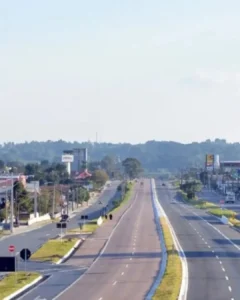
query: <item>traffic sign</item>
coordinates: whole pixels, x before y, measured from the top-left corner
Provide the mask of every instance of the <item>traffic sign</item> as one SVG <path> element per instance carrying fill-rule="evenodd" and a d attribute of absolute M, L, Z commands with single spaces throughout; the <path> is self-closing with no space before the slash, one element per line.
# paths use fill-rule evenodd
<path fill-rule="evenodd" d="M 19 256 L 20 254 L 20 256 L 24 261 L 28 260 L 31 256 L 31 251 L 29 249 L 25 248 L 21 250 Z"/>
<path fill-rule="evenodd" d="M 15 250 L 15 246 L 14 245 L 10 245 L 8 249 L 10 253 L 11 252 L 14 252 Z"/>

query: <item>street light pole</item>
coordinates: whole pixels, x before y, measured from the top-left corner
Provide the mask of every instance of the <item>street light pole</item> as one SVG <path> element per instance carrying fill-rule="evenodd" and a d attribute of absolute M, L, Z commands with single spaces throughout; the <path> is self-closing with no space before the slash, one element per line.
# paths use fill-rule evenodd
<path fill-rule="evenodd" d="M 54 191 L 53 196 L 52 209 L 52 215 L 54 219 L 55 207 L 55 182 L 54 185 Z"/>
<path fill-rule="evenodd" d="M 12 172 L 11 181 L 11 200 L 10 209 L 11 213 L 10 226 L 10 230 L 12 234 L 14 230 L 13 222 L 14 223 L 13 219 L 14 211 L 14 187 L 13 174 Z"/>

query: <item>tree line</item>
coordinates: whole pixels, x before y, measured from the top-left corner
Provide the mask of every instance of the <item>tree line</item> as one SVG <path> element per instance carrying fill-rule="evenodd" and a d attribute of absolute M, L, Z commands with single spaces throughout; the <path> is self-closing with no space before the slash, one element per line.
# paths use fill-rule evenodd
<path fill-rule="evenodd" d="M 206 154 L 219 154 L 222 160 L 240 160 L 240 143 L 228 143 L 223 139 L 216 139 L 213 141 L 209 140 L 199 143 L 195 142 L 187 144 L 184 144 L 171 141 L 149 141 L 143 144 L 134 145 L 127 143 L 120 144 L 102 143 L 82 143 L 74 142 L 72 143 L 61 140 L 57 141 L 35 142 L 36 141 L 17 144 L 13 143 L 6 143 L 0 146 L 0 169 L 5 164 L 12 164 L 23 170 L 26 163 L 40 162 L 44 160 L 51 162 L 59 163 L 63 150 L 77 148 L 87 148 L 90 159 L 93 168 L 97 167 L 104 157 L 113 157 L 113 161 L 122 161 L 129 157 L 134 157 L 141 161 L 143 169 L 150 171 L 155 171 L 164 169 L 173 170 L 188 167 L 203 167 Z"/>

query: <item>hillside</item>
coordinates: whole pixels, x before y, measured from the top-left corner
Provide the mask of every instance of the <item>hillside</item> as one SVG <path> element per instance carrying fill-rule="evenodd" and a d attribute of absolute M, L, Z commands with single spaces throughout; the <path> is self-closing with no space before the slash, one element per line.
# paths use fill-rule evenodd
<path fill-rule="evenodd" d="M 67 150 L 79 147 L 88 147 L 89 159 L 92 161 L 101 159 L 106 155 L 120 156 L 121 161 L 127 157 L 135 157 L 140 160 L 144 168 L 154 171 L 161 169 L 171 169 L 171 170 L 189 166 L 203 166 L 204 160 L 204 155 L 207 153 L 219 154 L 221 160 L 240 160 L 240 144 L 238 143 L 231 144 L 221 139 L 217 139 L 214 141 L 208 140 L 204 142 L 200 143 L 183 144 L 170 141 L 149 141 L 144 144 L 133 145 L 129 144 L 120 144 L 100 143 L 96 144 L 88 143 L 80 143 L 76 142 L 72 143 L 60 140 L 58 141 L 53 141 L 39 142 L 35 141 L 18 144 L 10 143 L 3 144 L 0 148 L 0 159 L 6 162 L 12 161 L 29 162 L 45 160 L 54 161 L 59 161 L 63 150 Z"/>

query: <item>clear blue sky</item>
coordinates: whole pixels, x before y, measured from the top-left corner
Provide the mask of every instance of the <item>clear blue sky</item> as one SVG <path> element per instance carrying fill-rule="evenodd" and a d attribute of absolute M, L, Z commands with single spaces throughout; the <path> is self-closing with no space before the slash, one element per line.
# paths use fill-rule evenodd
<path fill-rule="evenodd" d="M 227 1 L 217 0 L 206 1 L 172 0 L 123 0 L 119 1 L 107 0 L 43 0 L 39 1 L 25 0 L 0 0 L 0 96 L 1 112 L 0 123 L 1 129 L 0 142 L 56 139 L 75 140 L 94 140 L 97 132 L 99 141 L 139 143 L 148 140 L 172 140 L 184 142 L 198 141 L 216 137 L 225 138 L 229 141 L 239 141 L 240 83 L 240 20 L 239 16 L 240 2 L 236 0 Z"/>

